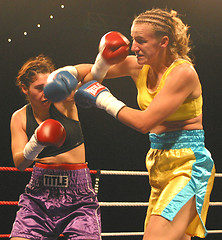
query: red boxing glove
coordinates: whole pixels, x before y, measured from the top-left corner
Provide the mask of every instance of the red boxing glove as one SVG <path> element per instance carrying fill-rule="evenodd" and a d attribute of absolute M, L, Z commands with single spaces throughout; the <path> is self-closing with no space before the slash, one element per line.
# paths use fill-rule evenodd
<path fill-rule="evenodd" d="M 39 125 L 35 132 L 32 136 L 29 141 L 26 145 L 23 152 L 24 156 L 24 158 L 28 160 L 33 161 L 43 149 L 47 146 L 52 146 L 61 147 L 63 144 L 66 138 L 66 133 L 65 129 L 61 123 L 53 119 L 47 119 Z"/>
<path fill-rule="evenodd" d="M 94 78 L 94 80 L 99 80 L 104 78 L 110 66 L 111 65 L 116 64 L 121 62 L 128 56 L 130 43 L 126 37 L 120 33 L 118 32 L 113 31 L 104 35 L 101 39 L 99 46 L 99 53 L 92 68 L 91 72 Z"/>
<path fill-rule="evenodd" d="M 103 36 L 100 42 L 99 48 L 99 52 L 101 52 L 103 57 L 106 61 L 107 63 L 111 65 L 116 64 L 122 61 L 128 56 L 129 52 L 129 47 L 130 43 L 128 39 L 125 36 L 118 32 L 113 31 L 108 33 Z"/>
<path fill-rule="evenodd" d="M 39 125 L 39 126 L 36 130 L 36 135 L 37 141 L 41 144 L 45 146 L 53 146 L 60 147 L 62 146 L 64 142 L 66 137 L 66 133 L 65 129 L 61 123 L 53 119 L 47 119 Z"/>

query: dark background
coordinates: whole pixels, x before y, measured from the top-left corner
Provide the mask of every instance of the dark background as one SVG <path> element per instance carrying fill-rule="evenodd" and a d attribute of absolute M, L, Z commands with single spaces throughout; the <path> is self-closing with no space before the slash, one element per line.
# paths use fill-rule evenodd
<path fill-rule="evenodd" d="M 135 0 L 0 0 L 0 93 L 1 103 L 0 107 L 1 121 L 1 158 L 0 166 L 14 166 L 12 159 L 10 147 L 10 118 L 13 112 L 21 107 L 26 103 L 15 84 L 16 75 L 19 69 L 27 59 L 42 53 L 52 58 L 57 67 L 82 63 L 93 63 L 97 54 L 98 45 L 101 37 L 108 31 L 119 31 L 130 39 L 130 28 L 133 18 L 143 11 L 155 7 L 173 9 L 179 12 L 183 21 L 190 26 L 190 30 L 196 69 L 200 77 L 203 89 L 204 103 L 204 116 L 203 120 L 206 139 L 206 146 L 210 150 L 215 161 L 217 172 L 222 172 L 221 151 L 221 143 L 219 139 L 221 132 L 221 122 L 222 118 L 221 109 L 221 82 L 222 24 L 222 0 L 216 0 Z M 145 171 L 145 156 L 149 146 L 148 135 L 143 135 L 121 124 L 103 111 L 94 109 L 78 109 L 86 143 L 86 153 L 90 169 L 121 170 L 134 170 Z M 149 192 L 148 178 L 143 176 L 106 176 L 102 175 L 100 179 L 99 201 L 103 202 L 110 201 L 127 201 L 144 202 L 148 200 Z M 142 232 L 146 207 L 102 207 L 102 218 L 103 232 Z M 7 200 L 16 201 L 29 180 L 30 173 L 10 172 L 0 172 L 1 188 L 0 201 Z M 112 93 L 131 107 L 137 108 L 135 87 L 129 78 L 108 81 L 104 80 L 104 85 L 108 86 Z M 9 233 L 15 216 L 16 206 L 0 206 L 1 219 L 0 234 Z M 210 207 L 207 224 L 208 230 L 222 229 L 221 207 Z M 216 178 L 211 200 L 213 202 L 221 201 L 221 180 Z M 221 239 L 222 234 L 209 234 L 206 239 Z M 126 238 L 141 239 L 140 235 Z M 116 239 L 111 236 L 103 239 Z M 60 8 L 61 4 L 65 4 L 65 8 Z M 36 24 L 42 24 L 39 29 Z M 117 239 L 126 239 L 122 236 Z M 23 31 L 28 33 L 25 37 Z M 54 18 L 50 19 L 51 14 Z M 12 41 L 8 42 L 9 37 Z"/>

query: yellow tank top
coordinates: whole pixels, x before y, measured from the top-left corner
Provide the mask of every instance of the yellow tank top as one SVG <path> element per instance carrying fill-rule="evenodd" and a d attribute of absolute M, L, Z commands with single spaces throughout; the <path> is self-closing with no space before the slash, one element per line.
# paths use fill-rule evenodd
<path fill-rule="evenodd" d="M 164 74 L 156 91 L 151 93 L 147 88 L 147 77 L 150 66 L 148 65 L 144 65 L 139 75 L 137 80 L 136 85 L 138 92 L 137 99 L 139 107 L 143 110 L 147 109 L 147 108 L 155 97 L 163 87 L 165 83 L 165 81 L 167 77 L 172 70 L 172 69 L 181 64 L 185 62 L 191 64 L 191 63 L 185 60 L 181 59 L 180 59 L 178 60 L 177 60 L 168 68 Z M 198 116 L 202 113 L 202 106 L 203 102 L 201 94 L 198 98 L 194 99 L 186 99 L 183 104 L 179 107 L 179 109 L 167 118 L 166 121 L 175 121 L 191 119 Z"/>

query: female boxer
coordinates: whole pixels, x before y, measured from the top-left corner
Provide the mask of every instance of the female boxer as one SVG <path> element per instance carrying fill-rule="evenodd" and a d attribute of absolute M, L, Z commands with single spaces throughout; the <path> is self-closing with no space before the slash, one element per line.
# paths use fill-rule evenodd
<path fill-rule="evenodd" d="M 17 77 L 17 83 L 23 93 L 26 97 L 29 103 L 13 113 L 11 120 L 11 145 L 13 158 L 15 165 L 19 170 L 23 170 L 34 163 L 33 172 L 30 180 L 19 200 L 19 207 L 10 237 L 14 240 L 25 239 L 57 239 L 61 233 L 68 239 L 93 239 L 97 240 L 101 239 L 100 211 L 97 197 L 92 187 L 90 172 L 85 161 L 85 153 L 84 140 L 76 106 L 72 94 L 80 79 L 82 79 L 89 70 L 89 66 L 71 66 L 63 68 L 51 75 L 49 74 L 55 70 L 52 60 L 42 54 L 36 57 L 28 60 L 21 68 Z M 56 103 L 52 103 L 45 97 L 44 88 L 48 94 L 53 96 Z M 57 81 L 52 80 L 56 75 Z M 63 101 L 60 101 L 62 95 Z"/>
<path fill-rule="evenodd" d="M 135 53 L 119 63 L 114 61 L 116 57 L 115 54 L 106 54 L 106 52 L 115 51 L 120 48 L 119 42 L 109 38 L 105 35 L 102 39 L 100 45 L 100 52 L 90 74 L 88 74 L 83 82 L 84 84 L 75 94 L 76 103 L 84 107 L 92 105 L 105 110 L 124 124 L 142 133 L 149 133 L 151 148 L 147 154 L 146 161 L 151 189 L 149 204 L 145 224 L 144 240 L 189 240 L 192 236 L 205 237 L 207 233 L 205 226 L 211 191 L 213 186 L 215 171 L 214 163 L 209 152 L 205 147 L 204 140 L 204 132 L 202 122 L 202 91 L 198 75 L 188 55 L 190 50 L 188 28 L 178 16 L 176 11 L 170 11 L 159 9 L 152 9 L 142 13 L 134 19 L 131 29 L 131 35 L 133 40 L 131 50 Z M 102 82 L 103 78 L 116 78 L 130 75 L 138 90 L 137 102 L 141 110 L 133 109 L 116 99 L 104 86 L 97 82 Z M 116 49 L 112 46 L 116 44 Z"/>

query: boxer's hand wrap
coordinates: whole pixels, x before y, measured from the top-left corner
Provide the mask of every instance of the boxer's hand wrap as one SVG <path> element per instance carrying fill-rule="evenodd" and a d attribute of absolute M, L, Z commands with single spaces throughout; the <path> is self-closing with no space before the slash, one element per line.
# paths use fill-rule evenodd
<path fill-rule="evenodd" d="M 28 160 L 33 161 L 38 155 L 45 147 L 46 146 L 44 146 L 39 143 L 38 142 L 36 136 L 36 134 L 33 134 L 29 141 L 26 145 L 23 152 L 24 156 L 24 158 Z"/>
<path fill-rule="evenodd" d="M 110 66 L 111 65 L 107 63 L 104 58 L 103 58 L 101 53 L 99 53 L 96 58 L 95 62 L 91 70 L 92 76 L 93 74 L 93 79 L 99 80 L 104 79 L 105 76 Z"/>
<path fill-rule="evenodd" d="M 116 119 L 119 112 L 122 108 L 126 106 L 125 103 L 124 103 L 120 101 L 116 98 L 108 91 L 103 91 L 105 92 L 101 92 L 101 94 L 99 94 L 96 100 L 96 106 L 101 109 L 103 109 L 108 113 Z"/>
<path fill-rule="evenodd" d="M 101 109 L 103 109 L 108 113 L 114 117 L 117 118 L 118 112 L 125 106 L 127 106 L 125 104 L 114 97 L 107 88 L 96 81 L 93 80 L 85 84 L 78 89 L 75 94 L 74 97 L 76 104 L 85 108 L 92 107 L 90 106 L 95 106 Z"/>
<path fill-rule="evenodd" d="M 126 37 L 120 33 L 118 32 L 113 31 L 104 35 L 101 39 L 99 46 L 99 53 L 96 58 L 95 62 L 91 70 L 91 72 L 95 80 L 99 80 L 104 78 L 110 66 L 121 62 L 126 58 L 129 53 L 129 47 L 130 43 Z"/>
<path fill-rule="evenodd" d="M 53 119 L 47 119 L 39 125 L 35 132 L 32 136 L 29 141 L 26 145 L 23 152 L 24 156 L 24 158 L 28 160 L 33 161 L 43 149 L 47 146 L 54 146 L 58 147 L 62 146 L 65 140 L 66 136 L 66 132 L 62 124 L 59 122 Z"/>
<path fill-rule="evenodd" d="M 44 88 L 44 92 L 45 96 L 49 101 L 53 102 L 57 102 L 64 101 L 78 85 L 77 75 L 78 75 L 76 68 L 73 66 L 65 66 L 67 67 L 60 68 L 52 72 L 49 76 L 47 80 L 47 83 Z"/>

